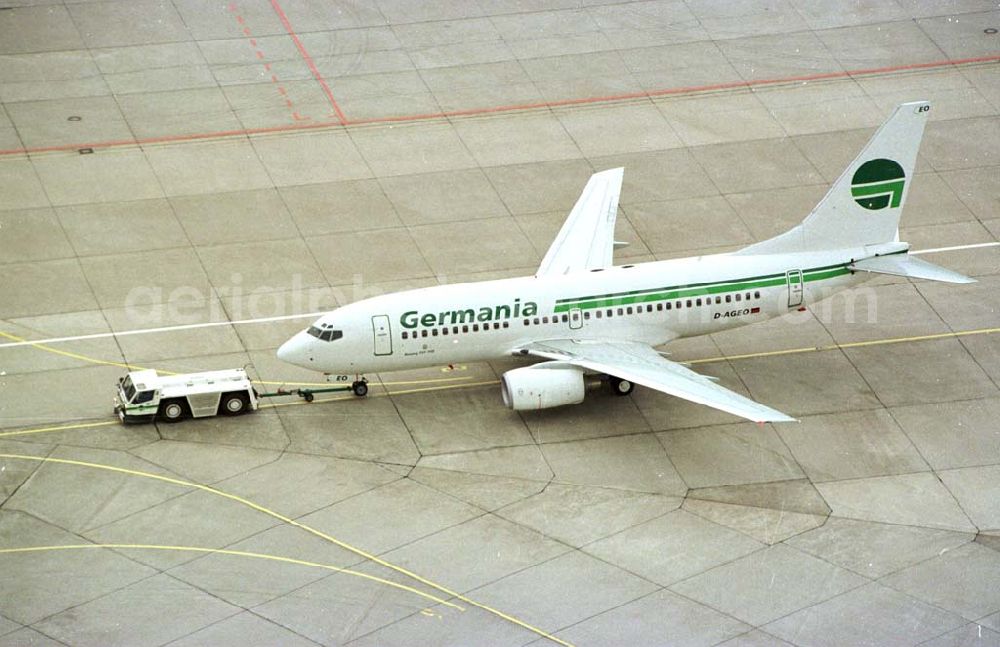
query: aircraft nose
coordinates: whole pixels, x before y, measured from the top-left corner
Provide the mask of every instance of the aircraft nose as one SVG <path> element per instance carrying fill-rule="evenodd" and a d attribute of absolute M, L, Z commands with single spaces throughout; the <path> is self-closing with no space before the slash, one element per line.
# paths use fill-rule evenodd
<path fill-rule="evenodd" d="M 277 357 L 281 360 L 294 365 L 310 368 L 311 366 L 312 358 L 309 347 L 309 341 L 303 338 L 306 334 L 300 332 L 281 345 L 277 351 Z"/>

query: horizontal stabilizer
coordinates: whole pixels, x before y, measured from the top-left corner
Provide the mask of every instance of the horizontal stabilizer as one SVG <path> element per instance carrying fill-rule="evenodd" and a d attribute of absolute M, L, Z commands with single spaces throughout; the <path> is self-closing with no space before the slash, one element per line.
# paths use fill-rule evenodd
<path fill-rule="evenodd" d="M 883 256 L 866 259 L 853 263 L 848 267 L 852 270 L 922 279 L 952 283 L 975 283 L 975 279 L 970 278 L 950 270 L 913 257 L 906 254 L 896 254 L 889 256 Z"/>

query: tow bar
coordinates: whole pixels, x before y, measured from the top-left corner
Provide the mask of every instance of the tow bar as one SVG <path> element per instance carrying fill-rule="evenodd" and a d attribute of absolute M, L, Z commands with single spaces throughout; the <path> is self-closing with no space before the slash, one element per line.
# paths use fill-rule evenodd
<path fill-rule="evenodd" d="M 274 392 L 266 393 L 259 393 L 257 397 L 264 398 L 294 395 L 301 397 L 306 402 L 313 402 L 315 394 L 322 393 L 347 392 L 353 392 L 356 396 L 362 397 L 368 394 L 368 385 L 367 380 L 357 380 L 350 385 L 334 386 L 326 388 L 307 388 L 285 389 L 279 388 Z"/>

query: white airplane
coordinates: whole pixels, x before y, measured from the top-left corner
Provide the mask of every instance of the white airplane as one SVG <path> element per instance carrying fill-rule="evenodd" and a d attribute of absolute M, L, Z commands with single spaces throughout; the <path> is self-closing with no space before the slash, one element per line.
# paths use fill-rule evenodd
<path fill-rule="evenodd" d="M 930 104 L 924 101 L 900 104 L 804 221 L 784 234 L 731 253 L 619 266 L 613 266 L 614 230 L 623 174 L 621 167 L 593 174 L 534 276 L 421 288 L 370 298 L 335 309 L 283 344 L 276 354 L 284 361 L 352 381 L 356 395 L 368 393 L 363 374 L 525 356 L 545 361 L 503 373 L 502 400 L 514 410 L 537 409 L 579 403 L 584 399 L 585 375 L 606 377 L 615 393 L 627 396 L 637 384 L 755 421 L 789 421 L 793 418 L 732 391 L 662 355 L 655 348 L 679 338 L 707 334 L 780 316 L 881 273 L 956 283 L 973 282 L 969 278 L 910 256 L 908 243 L 898 241 L 898 224 L 913 172 Z"/>

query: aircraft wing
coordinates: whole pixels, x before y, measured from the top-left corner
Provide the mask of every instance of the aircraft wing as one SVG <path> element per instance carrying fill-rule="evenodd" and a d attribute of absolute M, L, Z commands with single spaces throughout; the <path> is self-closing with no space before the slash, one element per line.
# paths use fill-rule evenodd
<path fill-rule="evenodd" d="M 612 262 L 614 242 L 614 232 L 624 168 L 616 168 L 596 173 L 591 177 L 574 207 L 543 259 L 535 276 L 560 275 L 576 271 L 609 267 Z"/>
<path fill-rule="evenodd" d="M 588 370 L 611 375 L 681 398 L 711 407 L 757 422 L 795 421 L 795 419 L 718 385 L 714 381 L 662 356 L 649 346 L 636 342 L 553 340 L 534 342 L 524 348 L 529 354 L 574 365 Z"/>

